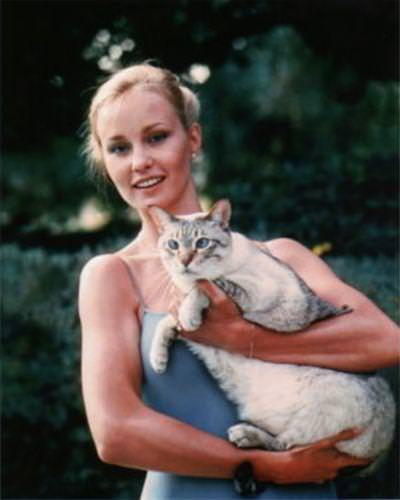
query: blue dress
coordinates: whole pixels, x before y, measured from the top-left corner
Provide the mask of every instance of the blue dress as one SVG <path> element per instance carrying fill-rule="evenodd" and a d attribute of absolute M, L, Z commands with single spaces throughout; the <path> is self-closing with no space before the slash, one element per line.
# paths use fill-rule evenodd
<path fill-rule="evenodd" d="M 191 353 L 183 342 L 176 341 L 170 349 L 170 358 L 166 373 L 159 375 L 154 372 L 149 363 L 149 354 L 153 333 L 158 322 L 165 314 L 145 311 L 143 315 L 141 342 L 141 351 L 144 375 L 142 388 L 144 399 L 148 405 L 157 411 L 168 415 L 202 430 L 226 439 L 227 428 L 238 422 L 236 408 L 226 397 L 200 360 Z M 167 473 L 148 471 L 140 500 L 223 500 L 244 498 L 235 493 L 232 480 L 188 477 Z M 337 498 L 333 483 L 324 483 L 323 485 L 311 484 L 301 484 L 286 486 L 268 484 L 256 499 L 320 499 Z"/>

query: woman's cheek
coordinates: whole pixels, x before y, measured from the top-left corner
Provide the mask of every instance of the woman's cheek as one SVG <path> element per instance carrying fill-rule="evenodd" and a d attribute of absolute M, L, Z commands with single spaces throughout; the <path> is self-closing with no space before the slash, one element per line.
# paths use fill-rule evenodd
<path fill-rule="evenodd" d="M 106 164 L 106 168 L 111 179 L 114 183 L 117 183 L 122 182 L 127 173 L 127 169 L 119 162 L 114 160 L 113 162 L 109 160 Z"/>

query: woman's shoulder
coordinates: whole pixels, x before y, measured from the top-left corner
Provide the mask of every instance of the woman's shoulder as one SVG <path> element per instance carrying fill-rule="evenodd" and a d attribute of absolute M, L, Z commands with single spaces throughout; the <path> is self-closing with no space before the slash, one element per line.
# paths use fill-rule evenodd
<path fill-rule="evenodd" d="M 98 293 L 113 294 L 117 293 L 128 300 L 138 302 L 141 297 L 132 276 L 132 271 L 122 256 L 117 253 L 108 253 L 95 256 L 88 260 L 81 271 L 80 278 L 80 289 L 88 290 L 91 293 Z"/>
<path fill-rule="evenodd" d="M 304 259 L 308 260 L 315 255 L 305 246 L 299 242 L 293 239 L 285 237 L 280 237 L 278 238 L 263 242 L 262 243 L 273 255 L 275 257 L 289 264 L 300 261 Z"/>
<path fill-rule="evenodd" d="M 264 243 L 271 253 L 277 258 L 289 266 L 303 277 L 303 279 L 310 277 L 317 276 L 334 277 L 335 275 L 328 265 L 318 256 L 311 250 L 301 243 L 291 238 L 281 237 Z"/>
<path fill-rule="evenodd" d="M 108 253 L 94 256 L 87 261 L 83 267 L 81 273 L 81 279 L 94 276 L 111 278 L 109 277 L 113 276 L 124 275 L 126 272 L 126 265 L 122 257 L 116 253 Z"/>
<path fill-rule="evenodd" d="M 106 277 L 125 277 L 130 275 L 132 271 L 127 263 L 127 258 L 134 258 L 136 253 L 136 247 L 135 240 L 122 248 L 113 252 L 96 255 L 90 258 L 83 267 L 81 273 L 81 277 L 85 277 L 87 275 L 93 275 L 93 274 Z"/>

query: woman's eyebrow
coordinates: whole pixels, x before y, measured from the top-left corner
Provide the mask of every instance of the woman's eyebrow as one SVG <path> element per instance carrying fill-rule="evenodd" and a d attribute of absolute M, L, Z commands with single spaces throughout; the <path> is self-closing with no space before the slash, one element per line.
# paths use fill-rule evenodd
<path fill-rule="evenodd" d="M 142 133 L 146 133 L 157 127 L 161 126 L 165 126 L 167 125 L 162 122 L 155 122 L 157 123 L 152 123 L 142 128 Z M 107 139 L 108 143 L 109 142 L 124 140 L 129 140 L 122 134 L 117 134 Z"/>
<path fill-rule="evenodd" d="M 154 128 L 157 128 L 159 126 L 165 126 L 165 124 L 161 122 L 157 122 L 146 126 L 146 127 L 143 128 L 143 132 L 147 132 Z"/>
<path fill-rule="evenodd" d="M 126 137 L 123 135 L 118 134 L 118 135 L 113 136 L 107 139 L 108 142 L 111 142 L 121 140 L 126 140 Z"/>

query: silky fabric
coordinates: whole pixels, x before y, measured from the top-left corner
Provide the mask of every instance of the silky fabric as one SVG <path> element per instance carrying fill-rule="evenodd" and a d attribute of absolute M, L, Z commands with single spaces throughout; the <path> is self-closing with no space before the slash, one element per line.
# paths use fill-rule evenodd
<path fill-rule="evenodd" d="M 144 311 L 142 320 L 141 351 L 144 375 L 142 388 L 144 400 L 149 406 L 157 411 L 175 418 L 202 430 L 226 439 L 227 429 L 238 421 L 236 408 L 226 397 L 200 360 L 188 349 L 184 342 L 177 340 L 170 348 L 170 355 L 167 371 L 163 374 L 155 373 L 149 363 L 149 353 L 154 332 L 157 324 L 166 314 Z M 189 477 L 167 473 L 148 471 L 140 500 L 223 500 L 244 498 L 235 493 L 232 480 Z M 310 484 L 301 484 L 286 486 L 267 484 L 264 490 L 253 499 L 328 499 L 337 498 L 333 483 L 329 482 L 322 485 Z"/>

